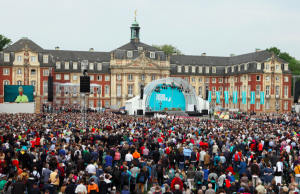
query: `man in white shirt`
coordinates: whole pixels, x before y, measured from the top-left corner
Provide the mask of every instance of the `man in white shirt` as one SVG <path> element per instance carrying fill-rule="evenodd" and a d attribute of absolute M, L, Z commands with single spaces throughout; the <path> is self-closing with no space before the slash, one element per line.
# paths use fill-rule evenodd
<path fill-rule="evenodd" d="M 131 165 L 131 163 L 133 159 L 133 157 L 130 151 L 127 152 L 129 153 L 125 155 L 125 161 L 126 161 L 128 165 L 126 166 L 130 167 Z"/>
<path fill-rule="evenodd" d="M 91 162 L 86 168 L 87 173 L 88 171 L 89 179 L 93 174 L 95 171 L 96 173 L 96 168 Z"/>
<path fill-rule="evenodd" d="M 200 158 L 201 166 L 204 167 L 204 157 L 206 154 L 206 152 L 202 149 L 201 148 L 200 154 Z"/>

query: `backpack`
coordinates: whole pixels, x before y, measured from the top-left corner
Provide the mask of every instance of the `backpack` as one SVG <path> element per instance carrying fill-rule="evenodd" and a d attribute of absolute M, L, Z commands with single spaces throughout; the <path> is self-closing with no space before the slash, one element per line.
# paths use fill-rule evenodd
<path fill-rule="evenodd" d="M 17 169 L 15 165 L 11 165 L 10 170 L 9 168 L 9 173 L 10 175 L 14 175 L 16 173 Z"/>
<path fill-rule="evenodd" d="M 238 161 L 238 154 L 235 154 L 234 160 L 237 161 Z"/>
<path fill-rule="evenodd" d="M 202 182 L 203 174 L 200 172 L 196 172 L 195 176 L 196 180 L 195 183 L 199 185 L 203 183 Z"/>
<path fill-rule="evenodd" d="M 166 154 L 170 154 L 170 148 L 167 147 L 166 150 Z"/>
<path fill-rule="evenodd" d="M 128 184 L 128 175 L 129 174 L 125 173 L 122 178 L 123 182 L 123 184 Z"/>
<path fill-rule="evenodd" d="M 162 164 L 158 164 L 156 167 L 156 172 L 158 173 L 162 173 L 163 171 L 163 169 Z"/>
<path fill-rule="evenodd" d="M 235 182 L 235 177 L 233 175 L 230 177 L 231 181 L 231 182 Z"/>
<path fill-rule="evenodd" d="M 139 180 L 140 183 L 144 183 L 145 181 L 145 179 L 144 175 L 140 175 Z"/>

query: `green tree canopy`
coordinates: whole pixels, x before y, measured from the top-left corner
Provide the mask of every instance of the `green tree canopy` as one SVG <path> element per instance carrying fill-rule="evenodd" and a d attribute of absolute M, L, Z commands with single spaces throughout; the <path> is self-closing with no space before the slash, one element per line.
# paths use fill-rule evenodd
<path fill-rule="evenodd" d="M 163 50 L 166 55 L 172 55 L 175 51 L 177 54 L 178 55 L 184 55 L 180 50 L 170 44 L 171 45 L 165 44 L 163 45 L 152 45 L 152 46 L 161 50 Z"/>
<path fill-rule="evenodd" d="M 4 36 L 0 34 L 0 51 L 4 50 L 6 48 L 11 45 L 12 42 L 11 39 L 9 39 Z"/>
<path fill-rule="evenodd" d="M 280 58 L 288 62 L 289 62 L 293 59 L 296 59 L 288 54 L 290 53 L 282 52 L 281 51 L 281 50 L 276 47 L 272 47 L 268 49 L 265 50 L 272 52 Z"/>

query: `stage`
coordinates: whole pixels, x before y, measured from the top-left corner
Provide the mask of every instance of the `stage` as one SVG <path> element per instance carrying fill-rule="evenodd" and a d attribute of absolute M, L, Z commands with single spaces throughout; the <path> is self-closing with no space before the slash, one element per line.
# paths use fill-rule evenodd
<path fill-rule="evenodd" d="M 27 103 L 0 103 L 0 113 L 14 113 L 12 114 L 21 113 L 34 113 L 34 104 L 33 102 L 29 103 L 31 102 Z"/>

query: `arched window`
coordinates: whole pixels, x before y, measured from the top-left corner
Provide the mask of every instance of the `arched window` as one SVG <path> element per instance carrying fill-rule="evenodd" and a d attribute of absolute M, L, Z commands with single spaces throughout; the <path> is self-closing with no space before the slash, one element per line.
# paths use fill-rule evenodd
<path fill-rule="evenodd" d="M 22 85 L 22 81 L 17 81 L 17 85 Z"/>
<path fill-rule="evenodd" d="M 34 69 L 31 70 L 31 75 L 36 75 L 36 70 Z"/>
<path fill-rule="evenodd" d="M 9 85 L 9 81 L 7 80 L 2 81 L 4 82 L 4 85 Z"/>

